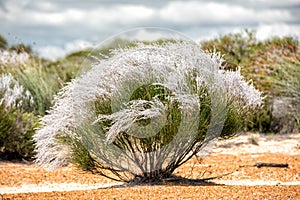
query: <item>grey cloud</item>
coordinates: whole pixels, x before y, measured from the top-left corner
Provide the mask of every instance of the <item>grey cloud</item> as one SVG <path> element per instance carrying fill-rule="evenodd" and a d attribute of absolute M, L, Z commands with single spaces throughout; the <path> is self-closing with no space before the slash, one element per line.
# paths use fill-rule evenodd
<path fill-rule="evenodd" d="M 9 12 L 8 11 L 5 4 L 5 1 L 3 0 L 4 1 L 0 1 L 0 10 L 1 10 L 5 13 Z"/>
<path fill-rule="evenodd" d="M 149 26 L 169 28 L 182 32 L 195 39 L 211 37 L 211 36 L 239 30 L 245 28 L 259 28 L 271 33 L 273 29 L 278 31 L 281 25 L 285 27 L 285 32 L 288 33 L 294 28 L 300 26 L 300 0 L 287 0 L 283 1 L 267 0 L 200 0 L 196 1 L 148 0 L 91 0 L 87 1 L 77 0 L 25 0 L 21 1 L 13 0 L 0 0 L 0 14 L 1 30 L 0 34 L 5 34 L 9 33 L 16 36 L 25 43 L 29 44 L 36 43 L 37 48 L 43 46 L 50 46 L 47 48 L 53 50 L 52 46 L 62 48 L 64 48 L 65 44 L 79 39 L 87 41 L 100 41 L 112 35 L 132 28 Z M 10 43 L 17 43 L 11 35 L 8 39 Z"/>

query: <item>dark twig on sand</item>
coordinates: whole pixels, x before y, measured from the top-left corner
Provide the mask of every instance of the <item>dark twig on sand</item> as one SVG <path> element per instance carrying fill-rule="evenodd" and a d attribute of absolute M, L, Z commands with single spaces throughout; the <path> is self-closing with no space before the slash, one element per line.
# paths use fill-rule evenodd
<path fill-rule="evenodd" d="M 288 166 L 288 164 L 287 163 L 283 164 L 285 163 L 269 163 L 259 162 L 255 164 L 252 166 L 258 167 L 256 168 L 267 167 L 272 167 L 287 168 Z"/>

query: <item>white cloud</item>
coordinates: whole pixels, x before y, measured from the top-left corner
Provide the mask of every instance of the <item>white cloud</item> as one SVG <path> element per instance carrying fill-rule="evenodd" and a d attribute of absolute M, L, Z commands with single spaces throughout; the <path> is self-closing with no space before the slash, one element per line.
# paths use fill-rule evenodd
<path fill-rule="evenodd" d="M 276 36 L 281 37 L 286 36 L 290 36 L 298 38 L 299 41 L 300 39 L 300 25 L 291 25 L 280 23 L 276 23 L 272 24 L 262 24 L 257 27 L 257 38 L 261 40 L 263 40 Z"/>
<path fill-rule="evenodd" d="M 229 26 L 231 27 L 226 26 L 222 27 L 218 26 L 219 27 L 215 27 L 205 28 L 197 27 L 190 29 L 188 29 L 185 33 L 193 38 L 194 38 L 195 41 L 198 42 L 205 40 L 210 40 L 230 33 L 236 34 L 234 33 L 243 33 L 244 29 L 244 27 L 240 26 Z"/>
<path fill-rule="evenodd" d="M 54 45 L 43 46 L 36 49 L 37 50 L 39 55 L 45 58 L 47 58 L 51 60 L 54 60 L 58 58 L 62 58 L 68 54 L 69 53 L 84 49 L 88 48 L 89 47 L 93 47 L 93 45 L 91 42 L 80 40 L 74 40 L 76 41 L 66 43 L 64 46 L 65 47 L 52 46 Z"/>
<path fill-rule="evenodd" d="M 300 0 L 249 0 L 249 2 L 255 5 L 257 4 L 267 6 L 286 7 L 287 6 L 299 5 L 300 4 Z"/>
<path fill-rule="evenodd" d="M 170 29 L 161 28 L 157 27 L 153 27 L 145 28 L 147 27 L 144 28 L 134 29 L 128 32 L 129 33 L 125 32 L 123 34 L 117 35 L 115 36 L 117 37 L 121 37 L 125 39 L 133 40 L 148 41 L 154 41 L 160 39 L 171 39 L 169 38 L 176 39 L 180 39 L 185 38 L 187 39 L 188 37 L 184 35 L 184 34 L 174 30 Z"/>
<path fill-rule="evenodd" d="M 72 26 L 80 25 L 83 27 L 96 28 L 108 26 L 116 26 L 120 25 L 124 26 L 137 25 L 162 20 L 166 23 L 182 24 L 186 25 L 191 24 L 234 24 L 251 23 L 294 20 L 294 18 L 288 10 L 282 9 L 255 9 L 250 7 L 246 7 L 236 4 L 230 4 L 206 1 L 172 1 L 162 7 L 155 8 L 142 5 L 126 4 L 116 4 L 104 6 L 100 4 L 95 4 L 95 6 L 87 10 L 84 9 L 71 7 L 59 10 L 57 5 L 52 4 L 47 1 L 37 1 L 36 5 L 29 9 L 25 9 L 28 5 L 27 0 L 19 4 L 14 1 L 10 1 L 7 5 L 9 12 L 2 16 L 9 22 L 21 25 L 32 26 L 48 25 L 53 26 Z M 264 2 L 269 0 L 250 0 Z M 288 0 L 292 2 L 297 0 Z"/>
<path fill-rule="evenodd" d="M 186 2 L 180 1 L 171 2 L 160 10 L 159 13 L 162 19 L 175 23 L 184 24 L 220 24 L 224 23 L 229 24 L 256 23 L 260 22 L 283 21 L 292 20 L 293 16 L 286 10 L 267 9 L 257 10 L 237 5 L 232 5 L 223 3 L 209 2 L 190 1 Z"/>
<path fill-rule="evenodd" d="M 247 7 L 240 4 L 229 3 L 225 1 L 220 2 L 204 1 L 172 1 L 159 7 L 151 7 L 140 4 L 100 4 L 95 3 L 93 7 L 86 9 L 70 6 L 65 9 L 59 9 L 59 4 L 55 4 L 50 1 L 38 1 L 34 0 L 33 6 L 29 9 L 27 8 L 30 4 L 28 0 L 25 0 L 19 3 L 14 0 L 8 1 L 6 6 L 9 12 L 0 14 L 0 19 L 4 18 L 7 23 L 22 26 L 29 26 L 33 27 L 42 26 L 67 27 L 96 30 L 122 26 L 126 27 L 152 25 L 156 23 L 169 25 L 171 24 L 188 26 L 193 25 L 222 25 L 227 24 L 231 25 L 246 24 L 252 24 L 282 22 L 297 20 L 297 16 L 292 15 L 288 9 L 274 9 L 267 7 L 260 9 L 256 9 L 252 7 Z M 247 0 L 254 4 L 258 2 L 265 5 L 271 4 L 271 0 Z M 285 0 L 290 4 L 299 2 L 300 0 Z"/>
<path fill-rule="evenodd" d="M 146 7 L 142 5 L 116 5 L 105 7 L 97 4 L 92 8 L 88 10 L 77 8 L 69 8 L 62 10 L 55 9 L 57 10 L 53 11 L 56 6 L 52 4 L 42 1 L 32 9 L 26 9 L 27 4 L 23 2 L 22 4 L 18 4 L 12 0 L 7 6 L 9 12 L 2 15 L 1 17 L 5 18 L 8 22 L 12 23 L 16 23 L 20 25 L 30 25 L 37 26 L 41 25 L 45 26 L 49 25 L 56 26 L 64 26 L 72 24 L 79 24 L 83 26 L 104 26 L 110 24 L 135 24 L 141 22 L 141 21 L 150 19 L 153 15 L 155 11 L 151 8 Z"/>
<path fill-rule="evenodd" d="M 116 11 L 115 20 L 118 20 L 122 22 L 122 23 L 131 22 L 138 22 L 149 19 L 154 15 L 155 11 L 154 9 L 149 8 L 139 5 L 128 5 L 124 6 L 121 6 L 116 8 Z"/>
<path fill-rule="evenodd" d="M 90 42 L 81 40 L 76 40 L 72 42 L 66 43 L 65 47 L 66 51 L 71 52 L 73 52 L 79 50 L 85 49 L 89 47 L 91 47 L 94 45 Z"/>
<path fill-rule="evenodd" d="M 49 46 L 45 46 L 39 47 L 36 49 L 38 53 L 38 55 L 44 58 L 47 58 L 51 60 L 54 60 L 58 58 L 61 58 L 66 55 L 67 52 L 65 51 L 66 50 L 57 46 L 47 45 Z"/>

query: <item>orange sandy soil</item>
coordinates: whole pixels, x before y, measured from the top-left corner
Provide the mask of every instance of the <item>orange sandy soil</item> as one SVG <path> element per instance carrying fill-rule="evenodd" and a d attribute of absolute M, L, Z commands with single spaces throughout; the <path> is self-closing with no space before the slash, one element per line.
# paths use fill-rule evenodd
<path fill-rule="evenodd" d="M 251 152 L 241 153 L 235 154 L 213 153 L 202 158 L 194 158 L 179 168 L 174 174 L 189 178 L 200 179 L 222 175 L 225 175 L 201 184 L 188 184 L 180 182 L 163 184 L 154 186 L 150 185 L 123 187 L 111 187 L 91 189 L 78 189 L 66 191 L 59 191 L 55 190 L 47 192 L 18 192 L 17 188 L 15 192 L 5 192 L 8 187 L 13 188 L 23 187 L 27 185 L 35 186 L 60 183 L 74 183 L 90 185 L 95 184 L 120 184 L 103 177 L 79 171 L 71 166 L 62 168 L 52 172 L 47 171 L 32 164 L 5 162 L 0 162 L 0 200 L 5 199 L 140 199 L 225 199 L 300 199 L 300 154 L 260 153 Z M 288 168 L 268 167 L 264 167 L 258 168 L 252 165 L 259 162 L 288 163 Z"/>

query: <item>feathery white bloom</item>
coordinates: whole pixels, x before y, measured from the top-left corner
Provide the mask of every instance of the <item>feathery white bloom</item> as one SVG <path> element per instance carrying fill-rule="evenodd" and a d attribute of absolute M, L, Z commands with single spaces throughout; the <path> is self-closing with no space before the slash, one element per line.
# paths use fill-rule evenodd
<path fill-rule="evenodd" d="M 154 127 L 154 134 L 160 130 L 155 130 L 155 127 L 162 127 L 158 124 L 164 124 L 165 120 L 161 116 L 165 117 L 166 107 L 159 101 L 151 101 L 139 100 L 135 100 L 129 103 L 131 104 L 127 108 L 115 113 L 111 115 L 100 115 L 98 119 L 92 123 L 98 122 L 104 120 L 111 120 L 112 125 L 108 131 L 106 137 L 106 142 L 109 144 L 113 142 L 120 133 L 127 132 L 132 132 L 136 136 L 142 137 L 144 133 L 138 133 L 137 127 L 134 127 L 134 124 L 139 121 L 145 119 L 152 119 L 158 118 L 156 123 Z M 143 137 L 149 137 L 150 133 L 144 130 L 148 134 Z M 146 110 L 145 106 L 149 107 Z"/>
<path fill-rule="evenodd" d="M 4 105 L 4 109 L 8 109 L 12 107 L 16 108 L 20 108 L 22 105 L 23 101 L 28 101 L 29 103 L 33 103 L 33 99 L 29 91 L 24 89 L 24 87 L 17 82 L 13 77 L 11 74 L 2 74 L 0 78 L 0 105 Z"/>

